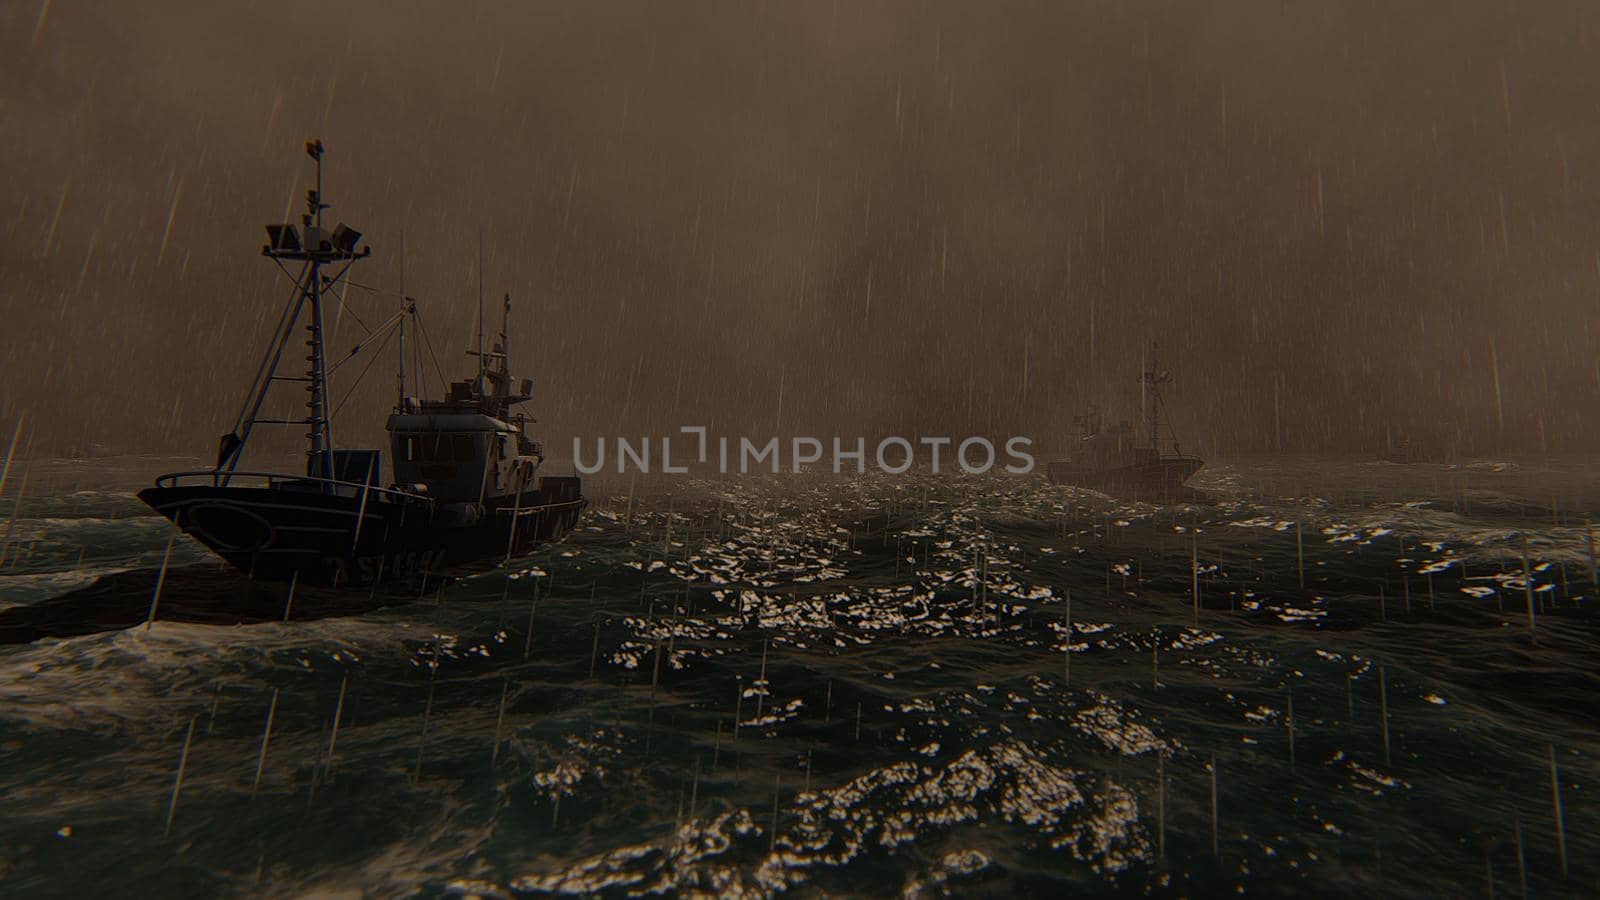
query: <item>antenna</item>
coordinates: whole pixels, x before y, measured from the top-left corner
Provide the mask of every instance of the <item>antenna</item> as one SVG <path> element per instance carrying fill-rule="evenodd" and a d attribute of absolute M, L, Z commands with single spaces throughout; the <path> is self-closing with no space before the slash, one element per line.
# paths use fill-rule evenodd
<path fill-rule="evenodd" d="M 511 294 L 506 291 L 504 298 L 503 321 L 501 335 L 501 370 L 504 374 L 509 372 L 509 315 L 511 307 Z"/>
<path fill-rule="evenodd" d="M 1149 353 L 1148 348 L 1142 349 L 1140 382 L 1141 386 L 1140 399 L 1140 412 L 1141 418 L 1146 417 L 1148 404 L 1147 397 L 1147 386 L 1148 382 L 1147 375 L 1150 367 L 1149 362 Z"/>
<path fill-rule="evenodd" d="M 398 329 L 398 383 L 399 395 L 397 405 L 397 411 L 403 414 L 406 410 L 406 366 L 405 343 L 405 315 L 407 304 L 404 288 L 405 272 L 405 253 L 404 230 L 400 231 L 399 262 L 400 315 Z"/>
<path fill-rule="evenodd" d="M 477 329 L 477 349 L 479 390 L 482 389 L 482 378 L 484 370 L 483 333 L 484 321 L 484 311 L 483 307 L 484 291 L 483 252 L 482 231 L 480 226 L 478 237 L 478 306 Z"/>
<path fill-rule="evenodd" d="M 315 224 L 320 230 L 321 226 L 321 211 L 327 207 L 321 202 L 322 194 L 322 161 L 324 153 L 324 147 L 319 138 L 306 143 L 305 148 L 307 153 L 315 162 L 315 190 L 308 198 L 308 204 L 315 217 Z"/>
<path fill-rule="evenodd" d="M 1141 375 L 1141 398 L 1145 396 L 1147 385 L 1149 398 L 1149 414 L 1150 446 L 1153 451 L 1159 452 L 1159 423 L 1160 385 L 1171 382 L 1171 373 L 1160 370 L 1158 360 L 1158 343 L 1152 342 L 1149 349 L 1145 368 Z"/>
<path fill-rule="evenodd" d="M 407 297 L 407 310 L 418 338 L 412 344 L 412 383 L 418 388 L 419 400 L 426 396 L 426 385 L 421 364 L 421 351 L 426 340 L 426 335 L 422 328 L 415 298 Z"/>

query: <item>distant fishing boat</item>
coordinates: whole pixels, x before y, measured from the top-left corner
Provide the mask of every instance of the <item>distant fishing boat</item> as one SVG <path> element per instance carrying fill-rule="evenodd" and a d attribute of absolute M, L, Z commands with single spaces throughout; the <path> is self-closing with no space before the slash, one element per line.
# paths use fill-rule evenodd
<path fill-rule="evenodd" d="M 1408 439 L 1402 438 L 1388 442 L 1380 456 L 1382 460 L 1398 464 L 1413 464 L 1423 460 L 1423 455 L 1418 447 Z"/>
<path fill-rule="evenodd" d="M 1380 459 L 1396 464 L 1445 463 L 1453 462 L 1458 455 L 1455 443 L 1444 439 L 1426 440 L 1413 440 L 1409 437 L 1393 438 L 1386 437 L 1385 445 L 1379 455 Z M 1443 434 L 1448 426 L 1438 430 Z"/>
<path fill-rule="evenodd" d="M 434 402 L 407 394 L 406 323 L 425 340 L 414 299 L 400 296 L 400 309 L 331 368 L 325 356 L 324 305 L 332 290 L 349 287 L 353 264 L 371 255 L 358 232 L 341 223 L 328 232 L 323 224 L 321 141 L 306 144 L 317 171 L 301 224 L 269 224 L 263 254 L 295 279 L 297 287 L 281 316 L 235 426 L 221 438 L 214 468 L 161 475 L 139 498 L 237 568 L 260 580 L 291 580 L 340 587 L 359 587 L 398 577 L 438 571 L 479 560 L 524 554 L 540 543 L 559 540 L 572 530 L 585 503 L 579 477 L 538 476 L 543 447 L 526 433 L 527 417 L 512 408 L 532 398 L 532 380 L 513 381 L 507 357 L 510 296 L 505 297 L 505 327 L 490 351 L 484 352 L 481 287 L 475 377 L 450 384 L 444 397 Z M 367 344 L 393 334 L 399 336 L 399 398 L 387 422 L 395 480 L 385 487 L 379 449 L 337 449 L 328 393 L 328 374 Z M 239 461 L 256 425 L 305 425 L 307 445 L 304 474 L 240 471 Z M 262 415 L 269 388 L 282 381 L 304 384 L 307 415 L 302 419 L 275 419 Z M 280 374 L 280 364 L 298 325 L 306 330 L 305 372 Z M 421 390 L 419 372 L 411 381 Z"/>
<path fill-rule="evenodd" d="M 1091 407 L 1085 415 L 1074 419 L 1081 429 L 1079 441 L 1068 461 L 1049 462 L 1045 468 L 1050 483 L 1081 487 L 1131 499 L 1166 500 L 1183 493 L 1185 484 L 1204 464 L 1203 459 L 1183 454 L 1174 439 L 1172 453 L 1163 452 L 1160 443 L 1161 386 L 1171 382 L 1171 373 L 1160 370 L 1153 348 L 1140 378 L 1148 416 L 1149 443 L 1140 445 L 1129 420 L 1121 420 L 1114 426 L 1104 427 L 1098 410 Z"/>

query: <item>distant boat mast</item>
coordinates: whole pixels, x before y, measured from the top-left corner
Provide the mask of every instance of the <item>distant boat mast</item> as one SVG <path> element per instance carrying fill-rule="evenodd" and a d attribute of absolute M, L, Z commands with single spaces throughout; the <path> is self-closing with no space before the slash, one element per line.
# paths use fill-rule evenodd
<path fill-rule="evenodd" d="M 1148 394 L 1148 409 L 1150 444 L 1152 450 L 1159 451 L 1159 426 L 1160 386 L 1172 382 L 1171 373 L 1160 369 L 1158 362 L 1158 345 L 1152 341 L 1147 359 L 1147 363 L 1141 375 L 1141 395 Z"/>

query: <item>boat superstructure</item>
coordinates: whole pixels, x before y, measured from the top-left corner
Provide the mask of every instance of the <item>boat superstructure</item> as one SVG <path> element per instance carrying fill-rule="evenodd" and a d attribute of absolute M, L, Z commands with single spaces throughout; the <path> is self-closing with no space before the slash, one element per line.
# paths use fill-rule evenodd
<path fill-rule="evenodd" d="M 1139 442 L 1131 422 L 1123 419 L 1111 426 L 1104 425 L 1098 410 L 1091 406 L 1086 414 L 1074 419 L 1082 432 L 1070 460 L 1047 463 L 1047 479 L 1052 483 L 1078 486 L 1128 498 L 1163 502 L 1182 495 L 1186 481 L 1204 465 L 1204 460 L 1183 453 L 1174 440 L 1172 453 L 1165 452 L 1161 445 L 1161 387 L 1171 382 L 1171 373 L 1160 368 L 1153 346 L 1140 376 L 1143 406 L 1148 418 L 1148 443 Z"/>
<path fill-rule="evenodd" d="M 354 586 L 526 552 L 538 543 L 557 540 L 571 530 L 585 504 L 578 477 L 538 476 L 543 459 L 540 445 L 526 434 L 527 418 L 512 408 L 532 398 L 532 380 L 513 383 L 507 356 L 510 296 L 505 297 L 505 325 L 491 352 L 482 349 L 481 287 L 476 377 L 449 385 L 444 398 L 433 402 L 408 393 L 405 350 L 408 321 L 414 334 L 425 338 L 415 300 L 400 294 L 400 308 L 340 361 L 329 367 L 324 315 L 327 298 L 350 287 L 352 267 L 372 254 L 358 232 L 342 223 L 328 231 L 323 224 L 322 142 L 306 144 L 317 171 L 301 222 L 267 225 L 268 242 L 261 250 L 295 284 L 234 427 L 221 437 L 213 468 L 162 475 L 138 497 L 236 567 L 256 578 Z M 329 400 L 329 374 L 369 343 L 399 336 L 399 397 L 387 423 L 395 479 L 384 483 L 381 450 L 339 447 Z M 304 426 L 307 458 L 303 475 L 241 470 L 239 461 L 259 425 Z M 275 418 L 263 413 L 271 388 L 286 382 L 304 386 L 304 418 Z M 285 373 L 285 357 L 299 333 L 304 332 L 305 371 Z M 420 370 L 411 382 L 421 388 Z"/>

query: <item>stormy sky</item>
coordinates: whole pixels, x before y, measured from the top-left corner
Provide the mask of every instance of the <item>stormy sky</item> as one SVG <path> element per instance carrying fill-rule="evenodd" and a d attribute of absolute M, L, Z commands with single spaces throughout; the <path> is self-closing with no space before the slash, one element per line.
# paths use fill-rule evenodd
<path fill-rule="evenodd" d="M 81 449 L 208 454 L 235 414 L 287 292 L 260 250 L 263 224 L 295 215 L 311 174 L 302 142 L 323 139 L 331 215 L 364 231 L 375 253 L 357 279 L 392 293 L 404 272 L 446 376 L 468 373 L 481 266 L 492 322 L 511 291 L 513 362 L 536 381 L 538 431 L 561 457 L 575 435 L 653 434 L 701 423 L 725 435 L 1031 435 L 1042 450 L 1065 443 L 1084 404 L 1096 401 L 1110 417 L 1137 415 L 1142 349 L 1159 341 L 1176 439 L 1203 456 L 1267 451 L 1370 452 L 1392 437 L 1455 444 L 1472 454 L 1588 452 L 1600 407 L 1595 311 L 1600 310 L 1600 9 L 1582 2 L 724 2 L 111 2 L 21 0 L 0 5 L 0 425 L 27 413 L 39 453 Z M 338 438 L 375 441 L 396 388 L 392 343 L 344 407 Z M 330 352 L 336 358 L 395 307 L 394 297 L 352 292 Z M 372 352 L 335 375 L 337 401 Z M 289 386 L 274 401 L 287 413 L 302 401 Z"/>

